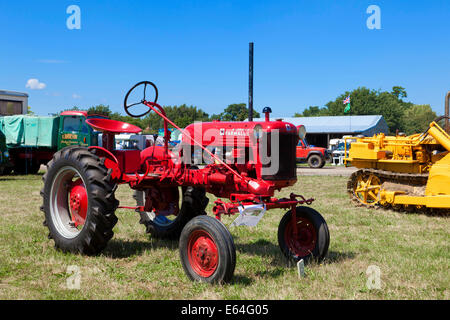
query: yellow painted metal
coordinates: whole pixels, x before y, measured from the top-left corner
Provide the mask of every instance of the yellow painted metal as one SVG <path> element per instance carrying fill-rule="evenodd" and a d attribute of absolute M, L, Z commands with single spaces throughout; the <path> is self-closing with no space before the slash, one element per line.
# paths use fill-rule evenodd
<path fill-rule="evenodd" d="M 447 151 L 450 151 L 450 137 L 436 122 L 432 122 L 430 125 L 429 131 L 428 131 L 430 135 L 436 139 Z"/>
<path fill-rule="evenodd" d="M 425 206 L 432 208 L 450 208 L 450 136 L 436 122 L 432 122 L 426 133 L 407 136 L 387 136 L 380 134 L 369 137 L 358 138 L 351 145 L 347 156 L 343 161 L 361 169 L 370 168 L 397 173 L 428 174 L 424 196 L 408 195 L 401 191 L 383 189 L 378 180 L 378 184 L 373 182 L 373 178 L 369 181 L 359 181 L 355 193 L 359 191 L 363 196 L 361 202 L 397 205 Z M 377 195 L 377 201 L 372 201 L 373 195 Z M 376 194 L 371 190 L 376 185 Z"/>
<path fill-rule="evenodd" d="M 430 171 L 425 193 L 426 196 L 443 195 L 450 195 L 450 154 L 448 154 L 432 166 Z"/>
<path fill-rule="evenodd" d="M 394 205 L 404 205 L 423 206 L 431 208 L 450 208 L 450 195 L 428 196 L 416 196 L 404 195 L 400 192 L 390 191 L 386 191 L 384 190 L 380 192 L 381 197 L 380 202 L 382 204 L 388 203 Z"/>
<path fill-rule="evenodd" d="M 372 174 L 368 174 L 370 175 L 359 176 L 356 184 L 354 187 L 354 193 L 360 202 L 366 205 L 375 205 L 378 201 L 378 194 L 381 186 L 380 179 L 376 176 Z"/>

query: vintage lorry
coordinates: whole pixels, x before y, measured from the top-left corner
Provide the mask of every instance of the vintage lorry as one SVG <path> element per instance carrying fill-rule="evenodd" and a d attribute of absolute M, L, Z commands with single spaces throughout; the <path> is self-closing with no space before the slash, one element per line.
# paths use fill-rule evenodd
<path fill-rule="evenodd" d="M 17 115 L 0 117 L 0 136 L 4 136 L 4 148 L 0 141 L 0 148 L 5 149 L 0 160 L 0 174 L 8 174 L 13 171 L 18 174 L 34 174 L 38 172 L 41 164 L 46 164 L 53 156 L 55 152 L 68 146 L 73 145 L 87 146 L 98 145 L 99 133 L 86 124 L 86 120 L 90 118 L 105 118 L 104 116 L 96 115 L 90 115 L 85 111 L 65 111 L 57 116 L 37 116 Z"/>

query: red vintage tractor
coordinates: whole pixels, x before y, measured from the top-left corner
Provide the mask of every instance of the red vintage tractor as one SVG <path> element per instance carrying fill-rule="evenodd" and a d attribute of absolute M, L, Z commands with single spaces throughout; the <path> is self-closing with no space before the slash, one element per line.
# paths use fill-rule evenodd
<path fill-rule="evenodd" d="M 286 258 L 295 261 L 323 260 L 328 250 L 329 234 L 327 223 L 315 209 L 300 205 L 310 204 L 315 200 L 291 193 L 289 198 L 276 199 L 274 192 L 293 185 L 297 182 L 295 150 L 299 139 L 297 128 L 290 123 L 269 120 L 270 108 L 265 108 L 266 122 L 223 122 L 195 123 L 182 130 L 166 116 L 163 108 L 157 103 L 158 91 L 152 82 L 143 81 L 131 88 L 125 97 L 124 106 L 126 113 L 134 117 L 141 117 L 151 111 L 155 112 L 164 120 L 165 146 L 152 146 L 143 150 L 115 150 L 114 135 L 120 133 L 138 133 L 142 129 L 126 123 L 107 119 L 90 119 L 86 122 L 95 129 L 103 132 L 102 147 L 89 147 L 71 146 L 58 151 L 48 165 L 48 169 L 43 177 L 44 185 L 42 192 L 43 202 L 41 209 L 45 214 L 45 222 L 56 247 L 62 251 L 93 255 L 102 251 L 113 236 L 113 228 L 118 220 L 115 214 L 117 208 L 133 209 L 140 214 L 140 221 L 154 238 L 179 238 L 180 259 L 189 279 L 213 283 L 230 281 L 233 275 L 236 261 L 235 247 L 231 234 L 221 221 L 221 216 L 239 214 L 234 224 L 256 224 L 267 209 L 280 208 L 290 209 L 280 221 L 278 232 L 279 245 Z M 133 207 L 121 207 L 114 194 L 118 184 L 127 184 L 134 190 L 137 205 Z M 169 124 L 184 132 L 180 149 L 169 150 Z M 190 159 L 196 148 L 202 150 L 208 162 L 202 169 L 191 164 Z M 212 210 L 216 218 L 206 216 L 205 209 L 208 203 L 207 192 L 228 200 L 217 199 Z M 153 102 L 146 100 L 147 88 L 152 88 L 156 93 Z M 134 102 L 129 100 L 142 93 L 141 97 Z M 146 110 L 136 111 L 144 106 Z"/>

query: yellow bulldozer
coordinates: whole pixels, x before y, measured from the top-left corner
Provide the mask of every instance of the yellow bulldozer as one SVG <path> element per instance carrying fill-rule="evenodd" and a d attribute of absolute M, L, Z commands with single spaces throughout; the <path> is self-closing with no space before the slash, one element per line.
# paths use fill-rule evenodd
<path fill-rule="evenodd" d="M 407 136 L 400 134 L 393 136 L 386 136 L 382 133 L 371 137 L 361 137 L 352 143 L 347 157 L 343 160 L 359 169 L 350 176 L 347 186 L 348 193 L 353 201 L 362 206 L 371 207 L 379 206 L 402 211 L 446 214 L 450 212 L 450 135 L 437 124 L 440 120 L 445 119 L 445 126 L 448 131 L 448 101 L 446 107 L 446 116 L 440 117 L 431 123 L 424 133 Z M 450 92 L 446 97 L 450 97 Z"/>

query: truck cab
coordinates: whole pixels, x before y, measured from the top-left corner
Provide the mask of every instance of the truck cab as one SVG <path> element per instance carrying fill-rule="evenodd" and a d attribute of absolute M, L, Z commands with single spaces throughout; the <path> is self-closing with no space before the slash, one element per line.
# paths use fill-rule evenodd
<path fill-rule="evenodd" d="M 74 145 L 87 146 L 98 145 L 98 137 L 99 133 L 93 130 L 90 126 L 86 124 L 86 120 L 92 118 L 108 118 L 100 115 L 88 115 L 86 111 L 65 111 L 60 114 L 60 123 L 58 135 L 58 150 L 59 150 L 70 145 Z"/>

